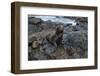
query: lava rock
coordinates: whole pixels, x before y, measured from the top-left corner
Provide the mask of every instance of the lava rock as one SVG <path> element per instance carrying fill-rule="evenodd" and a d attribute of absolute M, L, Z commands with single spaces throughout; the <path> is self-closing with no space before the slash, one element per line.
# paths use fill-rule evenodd
<path fill-rule="evenodd" d="M 63 39 L 64 37 L 63 41 L 64 39 L 64 47 L 69 55 L 70 56 L 72 56 L 74 58 L 78 58 L 83 57 L 81 56 L 85 53 L 83 52 L 88 50 L 87 43 L 88 45 L 87 38 L 88 40 L 87 36 L 87 32 L 83 31 L 78 31 L 76 32 L 71 32 L 64 34 Z M 78 57 L 78 55 L 79 55 L 79 56 Z"/>
<path fill-rule="evenodd" d="M 41 23 L 42 21 L 40 18 L 30 17 L 28 19 L 29 24 L 36 24 L 34 25 Z"/>

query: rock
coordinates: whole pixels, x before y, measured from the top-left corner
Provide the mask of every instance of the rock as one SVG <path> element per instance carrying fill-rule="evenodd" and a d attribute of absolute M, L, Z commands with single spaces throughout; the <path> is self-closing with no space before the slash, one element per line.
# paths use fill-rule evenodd
<path fill-rule="evenodd" d="M 88 49 L 87 45 L 88 47 L 87 38 L 88 40 L 87 36 L 87 32 L 83 31 L 78 31 L 76 32 L 69 32 L 63 35 L 64 40 L 63 38 L 64 42 L 64 47 L 66 50 L 69 56 L 72 56 L 72 58 L 79 58 L 83 56 L 84 51 L 87 51 Z M 77 56 L 76 57 L 76 55 L 77 55 Z M 78 55 L 79 55 L 79 56 L 78 57 Z"/>
<path fill-rule="evenodd" d="M 55 57 L 57 59 L 68 59 L 69 56 L 68 55 L 66 51 L 63 47 L 64 46 L 59 46 L 54 53 L 50 54 L 52 56 L 50 57 Z"/>
<path fill-rule="evenodd" d="M 40 51 L 48 55 L 49 55 L 55 51 L 56 49 L 56 47 L 51 44 L 47 41 L 45 40 L 40 47 Z"/>
<path fill-rule="evenodd" d="M 29 42 L 37 41 L 37 37 L 35 36 L 31 36 L 33 37 L 29 38 Z"/>
<path fill-rule="evenodd" d="M 64 28 L 64 32 L 68 32 L 79 31 L 81 30 L 81 28 L 77 26 L 68 26 Z"/>
<path fill-rule="evenodd" d="M 87 58 L 88 56 L 88 55 L 87 51 L 84 51 L 83 58 Z"/>
<path fill-rule="evenodd" d="M 40 51 L 39 48 L 32 48 L 31 46 L 31 52 L 28 52 L 28 60 L 38 60 L 40 59 L 36 56 L 39 55 L 40 55 Z"/>
<path fill-rule="evenodd" d="M 88 20 L 88 17 L 78 17 L 74 20 L 77 22 L 82 22 L 82 23 L 86 22 L 87 24 Z"/>
<path fill-rule="evenodd" d="M 28 53 L 31 53 L 32 51 L 31 47 L 28 47 Z"/>
<path fill-rule="evenodd" d="M 34 54 L 34 57 L 38 59 L 36 60 L 46 60 L 47 58 L 48 57 L 41 52 L 38 52 Z"/>
<path fill-rule="evenodd" d="M 78 31 L 76 32 L 69 32 L 63 35 L 63 39 L 65 43 L 66 44 L 72 46 L 81 46 L 82 44 L 86 44 L 87 42 L 87 32 L 83 31 Z"/>
<path fill-rule="evenodd" d="M 33 48 L 39 48 L 39 43 L 37 37 L 33 36 L 33 37 L 29 39 L 28 46 L 31 46 Z"/>
<path fill-rule="evenodd" d="M 82 30 L 87 31 L 88 29 L 88 19 L 89 18 L 85 17 L 80 18 L 80 17 L 76 19 L 77 27 L 81 28 L 79 29 Z"/>
<path fill-rule="evenodd" d="M 68 26 L 72 26 L 72 23 L 67 23 L 69 24 L 65 24 Z"/>
<path fill-rule="evenodd" d="M 38 41 L 33 41 L 32 44 L 32 48 L 39 48 L 39 44 Z"/>
<path fill-rule="evenodd" d="M 77 52 L 73 54 L 73 58 L 80 58 L 81 57 Z"/>
<path fill-rule="evenodd" d="M 42 29 L 42 30 L 46 30 L 55 28 L 56 23 L 53 22 L 49 20 L 47 21 L 43 21 L 40 26 Z"/>
<path fill-rule="evenodd" d="M 35 24 L 36 25 L 42 22 L 42 20 L 40 18 L 30 17 L 28 19 L 29 24 Z"/>
<path fill-rule="evenodd" d="M 28 30 L 28 34 L 30 35 L 37 32 L 41 32 L 42 30 L 42 28 L 39 28 L 41 27 L 33 24 L 29 24 L 28 27 L 29 27 Z"/>
<path fill-rule="evenodd" d="M 84 31 L 84 29 L 85 25 L 84 27 L 77 25 L 79 26 L 70 26 L 64 27 L 64 31 L 65 33 L 68 32 L 80 31 Z"/>
<path fill-rule="evenodd" d="M 82 28 L 79 30 L 82 30 L 87 31 L 88 29 L 88 23 L 84 23 L 80 22 L 79 23 L 78 27 Z"/>

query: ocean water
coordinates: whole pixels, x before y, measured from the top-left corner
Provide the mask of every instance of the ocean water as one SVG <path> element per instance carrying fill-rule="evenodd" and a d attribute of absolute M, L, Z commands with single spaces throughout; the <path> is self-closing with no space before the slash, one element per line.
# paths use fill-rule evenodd
<path fill-rule="evenodd" d="M 62 16 L 32 16 L 32 15 L 29 17 L 34 17 L 42 19 L 44 21 L 48 21 L 49 20 L 53 22 L 57 22 L 67 24 L 72 24 L 72 26 L 75 26 L 76 24 L 75 20 L 68 17 L 68 19 L 66 16 L 66 18 Z"/>

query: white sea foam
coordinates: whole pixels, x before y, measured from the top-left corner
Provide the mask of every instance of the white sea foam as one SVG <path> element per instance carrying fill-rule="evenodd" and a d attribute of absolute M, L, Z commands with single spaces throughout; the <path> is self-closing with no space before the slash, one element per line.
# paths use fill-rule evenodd
<path fill-rule="evenodd" d="M 45 21 L 48 21 L 49 20 L 53 22 L 58 22 L 66 24 L 71 24 L 73 26 L 77 25 L 76 24 L 75 20 L 73 20 L 69 18 L 60 17 L 59 15 L 59 17 L 53 16 L 33 16 L 33 17 L 40 18 Z M 32 17 L 32 15 L 30 16 Z"/>

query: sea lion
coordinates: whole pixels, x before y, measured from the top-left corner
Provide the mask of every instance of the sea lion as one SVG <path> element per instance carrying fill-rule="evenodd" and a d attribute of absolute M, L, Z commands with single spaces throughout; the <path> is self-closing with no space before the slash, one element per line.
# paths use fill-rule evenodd
<path fill-rule="evenodd" d="M 64 29 L 63 25 L 61 25 L 57 26 L 57 27 L 54 34 L 51 34 L 47 35 L 46 39 L 49 41 L 47 42 L 49 42 L 56 47 L 57 47 L 62 44 L 63 35 L 63 31 Z"/>

